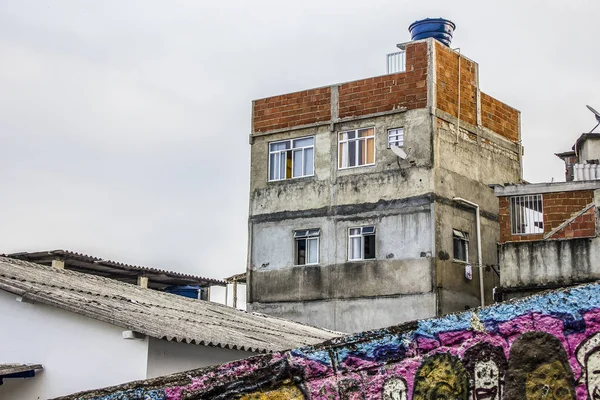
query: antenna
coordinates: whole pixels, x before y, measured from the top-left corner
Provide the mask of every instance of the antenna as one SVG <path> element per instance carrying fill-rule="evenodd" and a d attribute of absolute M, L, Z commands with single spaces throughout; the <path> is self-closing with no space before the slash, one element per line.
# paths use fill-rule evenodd
<path fill-rule="evenodd" d="M 401 147 L 397 146 L 393 146 L 389 148 L 401 159 L 405 159 L 407 158 L 407 154 L 406 153 Z"/>
<path fill-rule="evenodd" d="M 596 119 L 598 122 L 598 124 L 588 133 L 592 133 L 600 124 L 600 113 L 593 108 L 589 105 L 586 105 L 587 108 L 594 114 Z"/>

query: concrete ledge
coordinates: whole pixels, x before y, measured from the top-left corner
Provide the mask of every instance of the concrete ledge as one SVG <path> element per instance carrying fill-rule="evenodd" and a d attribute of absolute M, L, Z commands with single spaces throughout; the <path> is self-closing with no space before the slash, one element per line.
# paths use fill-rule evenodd
<path fill-rule="evenodd" d="M 494 187 L 494 194 L 498 197 L 521 195 L 539 194 L 587 190 L 595 190 L 600 189 L 600 180 L 588 181 L 545 183 L 503 186 L 499 185 Z"/>

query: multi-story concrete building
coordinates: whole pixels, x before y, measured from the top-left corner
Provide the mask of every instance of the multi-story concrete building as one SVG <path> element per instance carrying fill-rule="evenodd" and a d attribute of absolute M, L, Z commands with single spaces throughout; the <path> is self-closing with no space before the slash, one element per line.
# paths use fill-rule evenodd
<path fill-rule="evenodd" d="M 384 75 L 256 100 L 252 104 L 248 285 L 248 309 L 345 332 L 354 332 L 480 306 L 482 293 L 489 304 L 497 278 L 498 201 L 488 183 L 518 183 L 521 178 L 520 112 L 479 90 L 479 64 L 430 37 L 398 45 L 404 68 Z M 478 229 L 475 204 L 480 215 L 480 236 Z M 478 235 L 482 248 L 478 255 Z M 477 268 L 479 255 L 483 269 Z"/>

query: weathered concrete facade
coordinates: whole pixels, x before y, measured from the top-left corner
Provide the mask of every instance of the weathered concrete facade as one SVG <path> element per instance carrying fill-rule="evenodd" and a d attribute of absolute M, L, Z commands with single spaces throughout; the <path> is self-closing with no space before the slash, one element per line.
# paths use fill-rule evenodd
<path fill-rule="evenodd" d="M 600 365 L 600 285 L 596 283 L 548 293 L 524 299 L 433 319 L 419 321 L 335 339 L 321 344 L 242 360 L 222 365 L 68 396 L 63 399 L 98 400 L 139 399 L 174 400 L 192 399 L 299 400 L 310 399 L 319 400 L 344 399 L 391 400 L 476 399 L 480 400 L 567 399 L 594 399 L 600 390 L 596 372 Z"/>
<path fill-rule="evenodd" d="M 462 197 L 478 204 L 481 212 L 483 266 L 496 266 L 496 241 L 498 236 L 497 199 L 487 185 L 500 182 L 518 182 L 521 176 L 519 136 L 519 112 L 480 92 L 478 85 L 478 65 L 431 39 L 406 43 L 406 72 L 367 79 L 258 100 L 253 103 L 253 122 L 251 138 L 251 184 L 249 225 L 248 306 L 251 310 L 341 331 L 354 332 L 474 307 L 480 304 L 479 271 L 477 261 L 475 210 L 459 205 L 453 198 Z M 314 173 L 293 179 L 270 180 L 270 143 L 306 137 L 314 138 Z M 373 128 L 373 162 L 350 168 L 341 168 L 339 132 Z M 294 230 L 319 229 L 319 257 L 315 265 L 296 265 Z M 349 261 L 349 228 L 375 227 L 375 258 Z M 453 255 L 453 234 L 455 230 L 469 234 L 468 257 L 463 261 L 455 261 Z M 404 160 L 388 148 L 388 129 L 404 128 L 402 148 L 408 155 Z M 487 303 L 498 278 L 493 267 L 483 268 Z M 464 276 L 468 264 L 474 266 L 471 280 Z"/>

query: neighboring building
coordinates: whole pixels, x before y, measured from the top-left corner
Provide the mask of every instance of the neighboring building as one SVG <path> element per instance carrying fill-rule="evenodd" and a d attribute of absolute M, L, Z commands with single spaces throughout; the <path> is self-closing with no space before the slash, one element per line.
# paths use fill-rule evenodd
<path fill-rule="evenodd" d="M 598 215 L 598 207 L 600 203 L 600 171 L 597 166 L 600 155 L 600 134 L 589 133 L 581 135 L 573 147 L 573 151 L 555 154 L 565 161 L 566 178 L 568 182 L 497 186 L 494 193 L 499 197 L 500 217 L 500 238 L 499 247 L 501 279 L 495 294 L 498 300 L 518 298 L 544 290 L 584 283 L 600 279 L 600 249 Z"/>
<path fill-rule="evenodd" d="M 247 279 L 247 273 L 239 273 L 224 279 L 227 284 L 226 288 L 225 297 L 226 301 L 225 304 L 229 306 L 229 297 L 228 290 L 230 286 L 232 290 L 231 297 L 232 298 L 231 305 L 232 307 L 241 309 L 246 310 L 246 303 L 245 299 Z M 242 292 L 240 295 L 240 288 Z"/>
<path fill-rule="evenodd" d="M 50 250 L 46 251 L 12 253 L 4 256 L 32 262 L 39 264 L 62 268 L 88 274 L 106 277 L 116 280 L 156 290 L 185 295 L 185 296 L 205 300 L 212 300 L 210 293 L 211 286 L 227 287 L 225 281 L 154 268 L 131 265 L 70 251 L 60 250 Z"/>
<path fill-rule="evenodd" d="M 8 258 L 0 257 L 0 304 L 2 323 L 0 334 L 0 378 L 5 382 L 0 388 L 0 398 L 4 400 L 47 399 L 83 390 L 148 378 L 244 358 L 260 353 L 277 351 L 320 342 L 339 335 L 333 332 L 261 315 L 252 314 L 222 305 L 161 292 L 101 277 Z M 15 372 L 31 376 L 43 366 L 43 370 L 32 379 L 10 379 Z"/>
<path fill-rule="evenodd" d="M 492 289 L 497 283 L 498 203 L 488 183 L 518 183 L 521 179 L 520 112 L 479 90 L 479 64 L 431 38 L 399 44 L 402 70 L 385 75 L 256 100 L 252 104 L 248 285 L 248 310 L 347 332 L 356 332 L 471 308 L 481 305 L 477 245 L 475 209 L 457 196 L 480 206 L 483 277 L 486 305 L 492 301 Z"/>
<path fill-rule="evenodd" d="M 571 151 L 554 154 L 565 162 L 565 178 L 567 182 L 600 179 L 600 133 L 591 133 L 583 133 L 577 140 Z"/>

